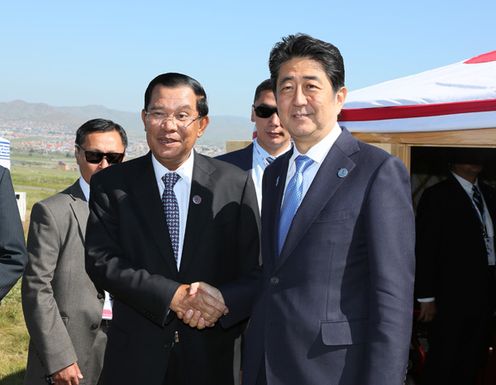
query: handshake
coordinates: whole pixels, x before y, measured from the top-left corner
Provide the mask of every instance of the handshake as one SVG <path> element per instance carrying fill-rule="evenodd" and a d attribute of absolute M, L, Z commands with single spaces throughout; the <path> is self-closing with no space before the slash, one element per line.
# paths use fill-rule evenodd
<path fill-rule="evenodd" d="M 170 309 L 175 312 L 178 318 L 188 325 L 195 328 L 202 329 L 206 327 L 213 327 L 220 317 L 228 313 L 228 309 L 225 305 L 223 297 L 221 293 L 218 289 L 203 282 L 196 282 L 189 285 L 184 284 L 179 286 L 170 304 Z"/>

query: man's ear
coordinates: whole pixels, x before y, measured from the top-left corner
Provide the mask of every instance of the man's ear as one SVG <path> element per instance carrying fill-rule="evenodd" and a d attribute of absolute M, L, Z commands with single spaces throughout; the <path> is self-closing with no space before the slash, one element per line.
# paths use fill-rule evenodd
<path fill-rule="evenodd" d="M 204 133 L 209 123 L 209 117 L 207 116 L 203 117 L 201 117 L 199 122 L 200 126 L 198 131 L 197 134 L 197 138 L 200 138 Z"/>
<path fill-rule="evenodd" d="M 144 125 L 144 129 L 146 132 L 146 112 L 144 108 L 141 112 L 141 117 Z"/>

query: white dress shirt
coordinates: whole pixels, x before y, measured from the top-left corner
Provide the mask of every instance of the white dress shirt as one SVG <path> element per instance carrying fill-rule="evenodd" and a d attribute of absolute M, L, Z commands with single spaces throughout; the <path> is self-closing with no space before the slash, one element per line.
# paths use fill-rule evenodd
<path fill-rule="evenodd" d="M 306 154 L 301 154 L 294 145 L 294 151 L 289 161 L 289 165 L 285 185 L 285 193 L 289 181 L 296 172 L 295 158 L 300 155 L 305 155 L 314 161 L 305 171 L 303 181 L 302 202 L 318 171 L 328 153 L 342 131 L 341 127 L 336 123 L 332 130 L 319 142 L 309 149 Z M 281 203 L 284 201 L 284 196 Z"/>
<path fill-rule="evenodd" d="M 253 146 L 252 167 L 251 174 L 255 187 L 259 210 L 261 210 L 262 198 L 262 183 L 264 171 L 269 164 L 266 159 L 269 157 L 276 158 L 282 155 L 291 149 L 291 143 L 289 143 L 286 149 L 282 152 L 276 156 L 271 155 L 264 149 L 258 143 L 257 138 L 253 142 Z"/>
<path fill-rule="evenodd" d="M 108 292 L 106 290 L 105 293 L 105 297 L 104 306 L 102 312 L 102 319 L 112 320 L 112 300 Z M 85 197 L 87 203 L 88 201 L 89 203 L 90 193 L 90 185 L 85 181 L 83 177 L 79 177 L 79 184 Z"/>
<path fill-rule="evenodd" d="M 161 198 L 165 188 L 162 178 L 166 173 L 175 172 L 181 177 L 176 183 L 173 189 L 177 199 L 179 208 L 179 241 L 177 259 L 177 269 L 179 270 L 182 257 L 182 253 L 189 205 L 189 201 L 191 188 L 194 160 L 194 152 L 193 150 L 188 158 L 178 169 L 171 171 L 164 166 L 152 155 L 152 162 L 155 174 L 157 184 Z"/>

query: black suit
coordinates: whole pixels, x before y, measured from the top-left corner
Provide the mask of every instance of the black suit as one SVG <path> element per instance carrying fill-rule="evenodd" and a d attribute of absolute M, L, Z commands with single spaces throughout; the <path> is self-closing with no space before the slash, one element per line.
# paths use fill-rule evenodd
<path fill-rule="evenodd" d="M 456 179 L 451 174 L 448 179 L 429 188 L 422 195 L 417 211 L 417 232 L 416 255 L 417 259 L 416 290 L 417 298 L 435 297 L 437 313 L 432 325 L 429 338 L 430 350 L 426 365 L 425 383 L 432 384 L 442 383 L 459 384 L 470 384 L 477 370 L 477 365 L 481 363 L 489 330 L 489 319 L 495 295 L 491 292 L 487 256 L 480 220 L 471 199 Z M 495 190 L 480 182 L 480 189 L 490 212 L 492 221 L 495 226 L 496 201 Z"/>
<path fill-rule="evenodd" d="M 229 164 L 200 155 L 195 154 L 191 191 L 180 271 L 177 270 L 150 154 L 143 157 L 106 169 L 93 176 L 91 186 L 90 213 L 86 236 L 87 270 L 96 285 L 115 295 L 113 322 L 109 334 L 103 373 L 105 384 L 132 385 L 140 384 L 162 385 L 170 358 L 181 379 L 173 384 L 233 384 L 232 364 L 233 342 L 239 331 L 238 327 L 223 329 L 218 325 L 210 329 L 199 331 L 183 324 L 169 309 L 170 302 L 179 285 L 201 280 L 216 286 L 235 279 L 242 273 L 250 270 L 258 263 L 258 236 L 256 198 L 252 182 L 248 175 Z M 176 334 L 180 342 L 171 348 Z"/>
<path fill-rule="evenodd" d="M 21 275 L 27 262 L 27 255 L 22 225 L 9 172 L 6 168 L 0 166 L 0 301 L 17 281 Z"/>
<path fill-rule="evenodd" d="M 253 161 L 253 142 L 251 144 L 239 150 L 234 151 L 215 157 L 218 159 L 235 165 L 243 170 L 248 171 L 252 169 Z"/>

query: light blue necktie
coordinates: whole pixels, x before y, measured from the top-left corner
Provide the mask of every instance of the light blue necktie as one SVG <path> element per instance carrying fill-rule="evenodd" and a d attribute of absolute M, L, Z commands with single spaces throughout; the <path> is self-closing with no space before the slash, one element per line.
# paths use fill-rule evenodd
<path fill-rule="evenodd" d="M 284 197 L 279 224 L 278 251 L 280 253 L 284 244 L 285 240 L 294 216 L 301 202 L 303 193 L 303 174 L 308 167 L 313 163 L 313 160 L 304 155 L 298 155 L 295 160 L 296 169 L 295 173 L 288 183 Z"/>
<path fill-rule="evenodd" d="M 179 215 L 179 208 L 177 199 L 173 189 L 175 184 L 181 178 L 178 174 L 174 172 L 170 173 L 166 173 L 162 178 L 165 188 L 162 197 L 162 201 L 168 229 L 176 263 L 178 259 L 179 237 L 179 224 L 180 220 Z"/>

